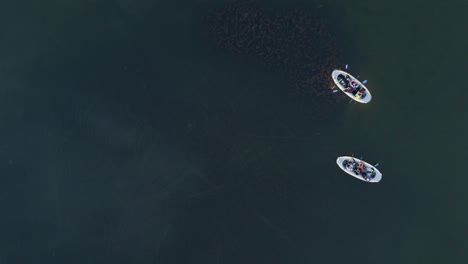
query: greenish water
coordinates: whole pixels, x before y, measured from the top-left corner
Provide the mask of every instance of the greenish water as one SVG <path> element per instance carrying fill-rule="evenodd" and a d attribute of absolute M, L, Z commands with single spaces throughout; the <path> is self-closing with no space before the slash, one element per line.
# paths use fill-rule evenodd
<path fill-rule="evenodd" d="M 344 58 L 353 74 L 361 74 L 374 96 L 369 105 L 350 104 L 320 123 L 314 119 L 313 97 L 300 98 L 290 93 L 286 77 L 244 59 L 230 56 L 215 48 L 202 34 L 201 19 L 211 7 L 223 5 L 214 1 L 153 2 L 149 1 L 111 0 L 95 2 L 29 1 L 0 4 L 0 20 L 3 26 L 0 44 L 0 115 L 1 121 L 0 168 L 3 180 L 0 186 L 0 263 L 395 263 L 465 263 L 467 259 L 467 175 L 462 168 L 468 156 L 466 86 L 453 72 L 466 69 L 467 52 L 466 20 L 467 4 L 463 1 L 358 1 L 276 1 L 270 6 L 320 8 L 324 20 L 337 35 Z M 340 172 L 335 163 L 336 156 L 350 154 L 379 163 L 384 179 L 377 185 L 366 184 Z"/>

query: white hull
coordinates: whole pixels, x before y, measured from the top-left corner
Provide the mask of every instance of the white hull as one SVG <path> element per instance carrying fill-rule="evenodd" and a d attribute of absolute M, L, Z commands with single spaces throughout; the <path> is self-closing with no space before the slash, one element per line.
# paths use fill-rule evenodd
<path fill-rule="evenodd" d="M 354 100 L 360 103 L 367 103 L 371 101 L 372 97 L 370 91 L 356 78 L 350 74 L 346 72 L 339 70 L 334 70 L 332 73 L 332 78 L 338 88 L 348 96 Z M 354 81 L 355 81 L 362 87 L 366 90 L 366 96 L 363 98 L 358 97 L 360 96 L 356 96 L 349 92 L 345 92 L 346 88 L 339 82 L 337 78 L 339 74 L 347 75 Z"/>
<path fill-rule="evenodd" d="M 345 172 L 350 175 L 356 178 L 366 182 L 376 183 L 380 181 L 382 178 L 382 173 L 376 168 L 372 165 L 362 160 L 353 157 L 347 156 L 341 156 L 343 157 L 338 157 L 336 161 L 337 165 Z M 343 162 L 346 160 L 352 160 L 352 159 L 357 162 L 363 162 L 367 168 L 371 168 L 374 170 L 375 174 L 374 178 L 369 181 L 365 180 L 362 175 L 358 175 L 352 170 L 350 170 L 343 166 Z"/>

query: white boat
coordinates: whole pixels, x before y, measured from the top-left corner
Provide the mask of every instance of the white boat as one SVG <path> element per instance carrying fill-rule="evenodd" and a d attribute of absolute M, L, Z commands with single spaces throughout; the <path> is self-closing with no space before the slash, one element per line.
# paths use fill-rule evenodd
<path fill-rule="evenodd" d="M 354 100 L 360 103 L 367 103 L 371 101 L 372 97 L 370 91 L 356 78 L 350 74 L 344 71 L 338 70 L 334 70 L 332 73 L 332 78 L 338 88 L 342 91 L 348 96 Z"/>
<path fill-rule="evenodd" d="M 379 182 L 382 178 L 382 173 L 374 166 L 362 160 L 353 157 L 347 156 L 342 156 L 337 158 L 336 162 L 339 167 L 344 171 L 350 175 L 363 181 L 374 183 Z"/>

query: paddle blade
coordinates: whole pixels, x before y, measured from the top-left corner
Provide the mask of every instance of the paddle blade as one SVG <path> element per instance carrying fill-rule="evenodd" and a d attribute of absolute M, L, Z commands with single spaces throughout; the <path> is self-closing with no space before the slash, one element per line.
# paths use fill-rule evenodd
<path fill-rule="evenodd" d="M 362 82 L 363 84 L 367 83 L 367 80 L 365 80 Z"/>
<path fill-rule="evenodd" d="M 373 167 L 377 167 L 379 164 L 379 163 L 377 163 L 373 165 L 375 166 Z"/>
<path fill-rule="evenodd" d="M 348 69 L 348 64 L 346 64 L 345 67 L 345 69 Z"/>
<path fill-rule="evenodd" d="M 333 90 L 332 93 L 334 93 L 338 92 L 338 90 Z"/>

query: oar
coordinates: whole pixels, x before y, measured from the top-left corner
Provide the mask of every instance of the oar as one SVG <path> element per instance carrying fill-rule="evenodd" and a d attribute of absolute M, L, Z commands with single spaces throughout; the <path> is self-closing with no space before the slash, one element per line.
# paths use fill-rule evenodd
<path fill-rule="evenodd" d="M 338 91 L 338 89 L 334 90 L 335 88 L 336 86 L 337 88 L 336 84 L 331 87 L 332 91 L 332 93 L 337 93 Z"/>

